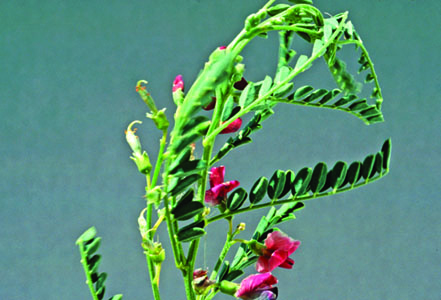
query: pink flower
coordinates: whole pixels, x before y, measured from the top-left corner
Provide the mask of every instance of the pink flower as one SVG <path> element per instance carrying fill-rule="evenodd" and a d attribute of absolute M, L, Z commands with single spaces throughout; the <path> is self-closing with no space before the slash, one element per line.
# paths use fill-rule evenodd
<path fill-rule="evenodd" d="M 294 260 L 288 257 L 300 246 L 300 241 L 295 240 L 289 237 L 283 233 L 279 231 L 269 233 L 265 241 L 265 249 L 263 249 L 262 254 L 258 259 L 257 263 L 256 268 L 259 273 L 270 272 L 277 267 L 291 269 L 294 264 Z"/>
<path fill-rule="evenodd" d="M 242 124 L 242 120 L 243 119 L 239 118 L 235 120 L 219 133 L 223 134 L 232 133 L 238 131 L 240 128 Z"/>
<path fill-rule="evenodd" d="M 184 89 L 184 82 L 182 76 L 183 75 L 177 75 L 173 82 L 172 92 L 177 92 L 175 91 L 179 90 L 183 91 Z"/>
<path fill-rule="evenodd" d="M 213 205 L 217 205 L 226 200 L 227 198 L 227 193 L 237 187 L 240 183 L 236 180 L 224 182 L 225 169 L 224 165 L 219 167 L 213 167 L 210 172 L 209 179 L 210 185 L 210 189 L 206 191 L 205 196 L 205 202 L 209 203 Z"/>
<path fill-rule="evenodd" d="M 271 286 L 277 283 L 277 278 L 270 273 L 264 273 L 262 274 L 257 274 L 251 275 L 244 279 L 242 281 L 239 288 L 235 294 L 235 296 L 244 300 L 250 300 L 254 299 L 263 300 L 275 300 L 277 297 L 277 288 Z"/>
<path fill-rule="evenodd" d="M 224 50 L 228 47 L 224 46 L 221 46 L 220 45 L 219 50 Z"/>

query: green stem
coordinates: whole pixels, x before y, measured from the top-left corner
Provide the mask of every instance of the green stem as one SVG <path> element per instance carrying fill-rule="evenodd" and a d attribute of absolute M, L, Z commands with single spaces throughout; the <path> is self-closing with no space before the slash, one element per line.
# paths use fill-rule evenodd
<path fill-rule="evenodd" d="M 147 252 L 146 255 L 146 259 L 148 267 L 150 278 L 151 285 L 153 294 L 155 300 L 161 300 L 160 295 L 158 283 L 155 279 L 156 279 L 156 274 L 155 269 L 153 264 L 149 258 Z"/>
<path fill-rule="evenodd" d="M 206 220 L 207 225 L 213 222 L 242 213 L 268 207 L 290 203 L 295 202 L 305 201 L 325 197 L 331 195 L 337 194 L 360 187 L 377 180 L 381 178 L 387 174 L 388 170 L 377 176 L 363 182 L 340 189 L 336 191 L 331 191 L 326 193 L 309 195 L 299 196 L 300 197 L 293 196 L 287 199 L 271 202 L 255 205 L 251 207 L 248 207 L 236 210 L 236 211 L 218 215 Z"/>
<path fill-rule="evenodd" d="M 231 242 L 233 238 L 232 227 L 232 217 L 228 218 L 229 226 L 229 231 L 227 235 L 225 243 L 221 252 L 214 268 L 211 274 L 210 279 L 211 280 L 215 280 L 215 279 L 224 260 L 230 248 L 234 243 Z"/>
<path fill-rule="evenodd" d="M 169 234 L 170 241 L 172 246 L 173 253 L 175 261 L 175 264 L 178 269 L 182 269 L 183 265 L 183 254 L 180 250 L 180 247 L 178 247 L 178 243 L 176 234 L 175 233 L 175 227 L 171 215 L 168 197 L 165 197 L 164 200 L 165 212 L 165 216 L 167 225 L 167 229 Z"/>
<path fill-rule="evenodd" d="M 86 278 L 86 282 L 89 288 L 91 294 L 94 300 L 99 300 L 94 288 L 93 283 L 88 265 L 87 264 L 87 257 L 83 243 L 79 243 L 79 248 L 81 256 L 81 263 L 82 263 Z"/>
<path fill-rule="evenodd" d="M 187 297 L 187 300 L 195 300 L 196 298 L 196 296 L 195 296 L 192 284 L 193 276 L 193 270 L 186 269 L 188 270 L 182 270 L 183 275 L 184 279 L 185 289 Z"/>

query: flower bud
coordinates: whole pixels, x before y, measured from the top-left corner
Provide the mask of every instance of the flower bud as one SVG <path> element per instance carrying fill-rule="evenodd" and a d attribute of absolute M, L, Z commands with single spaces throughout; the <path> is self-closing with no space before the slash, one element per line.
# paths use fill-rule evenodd
<path fill-rule="evenodd" d="M 225 280 L 221 281 L 219 286 L 220 290 L 222 293 L 234 296 L 240 286 L 237 284 L 236 283 Z"/>
<path fill-rule="evenodd" d="M 161 243 L 157 242 L 151 242 L 153 241 L 147 239 L 143 239 L 142 247 L 144 248 L 145 252 L 153 263 L 158 264 L 162 263 L 165 259 L 165 251 L 163 248 Z"/>
<path fill-rule="evenodd" d="M 184 91 L 184 82 L 182 76 L 183 75 L 177 75 L 173 83 L 172 91 L 173 93 L 179 90 Z"/>
<path fill-rule="evenodd" d="M 167 129 L 169 125 L 169 122 L 165 114 L 165 108 L 164 108 L 152 114 L 147 113 L 147 115 L 146 116 L 151 119 L 152 119 L 158 129 L 163 131 Z"/>
<path fill-rule="evenodd" d="M 175 103 L 178 107 L 184 100 L 184 82 L 182 76 L 183 75 L 177 75 L 173 83 L 172 90 L 172 96 Z"/>
<path fill-rule="evenodd" d="M 215 281 L 209 279 L 207 275 L 207 271 L 202 269 L 196 269 L 193 273 L 193 285 L 195 292 L 199 295 L 207 294 L 206 293 L 215 283 Z"/>
<path fill-rule="evenodd" d="M 138 136 L 135 135 L 136 129 L 132 130 L 132 126 L 136 123 L 143 123 L 136 120 L 129 124 L 128 128 L 125 132 L 126 140 L 133 152 L 131 158 L 135 162 L 137 166 L 139 171 L 144 174 L 148 174 L 151 170 L 152 166 L 150 162 L 148 154 L 144 151 L 142 153 L 142 147 Z"/>
<path fill-rule="evenodd" d="M 143 173 L 144 174 L 149 174 L 152 169 L 152 166 L 150 162 L 148 154 L 144 151 L 142 154 L 133 152 L 133 156 L 130 157 L 135 163 L 137 165 L 139 172 Z"/>
<path fill-rule="evenodd" d="M 246 227 L 246 224 L 242 222 L 243 223 L 240 223 L 237 227 L 237 231 L 244 231 Z"/>
<path fill-rule="evenodd" d="M 135 135 L 135 133 L 137 129 L 132 130 L 132 126 L 136 123 L 142 124 L 142 122 L 137 120 L 136 120 L 129 124 L 129 125 L 126 131 L 125 130 L 126 140 L 127 142 L 134 153 L 141 153 L 142 150 L 141 145 L 139 139 L 139 137 Z"/>

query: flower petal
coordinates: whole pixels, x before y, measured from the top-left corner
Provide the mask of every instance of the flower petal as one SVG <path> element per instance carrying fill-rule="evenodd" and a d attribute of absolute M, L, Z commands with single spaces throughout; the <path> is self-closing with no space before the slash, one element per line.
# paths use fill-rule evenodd
<path fill-rule="evenodd" d="M 209 179 L 210 183 L 210 187 L 213 188 L 218 185 L 222 184 L 224 182 L 225 168 L 224 166 L 219 166 L 221 167 L 214 167 L 211 169 Z"/>
<path fill-rule="evenodd" d="M 279 266 L 279 267 L 288 269 L 292 269 L 293 266 L 295 262 L 290 258 L 289 257 L 280 265 Z"/>
<path fill-rule="evenodd" d="M 182 75 L 177 75 L 174 80 L 172 88 L 172 92 L 174 92 L 180 89 L 181 90 L 183 91 L 184 89 L 184 83 Z"/>
<path fill-rule="evenodd" d="M 277 278 L 270 273 L 263 273 L 261 274 L 254 274 L 249 276 L 242 280 L 240 287 L 237 291 L 235 295 L 236 297 L 241 298 L 245 300 L 252 299 L 259 299 L 262 294 L 265 296 L 267 295 L 272 297 L 274 296 L 264 292 L 272 289 L 272 285 L 277 283 Z M 274 298 L 262 298 L 265 299 L 276 299 Z"/>
<path fill-rule="evenodd" d="M 256 266 L 256 268 L 257 272 L 262 273 L 270 272 L 271 271 L 270 269 L 269 260 L 268 258 L 264 256 L 260 256 L 257 261 Z"/>

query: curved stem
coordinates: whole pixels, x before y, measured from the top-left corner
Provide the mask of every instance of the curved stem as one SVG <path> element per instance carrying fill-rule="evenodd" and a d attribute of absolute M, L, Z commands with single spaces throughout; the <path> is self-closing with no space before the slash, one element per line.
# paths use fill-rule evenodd
<path fill-rule="evenodd" d="M 276 84 L 263 95 L 259 97 L 253 102 L 247 106 L 242 109 L 227 121 L 220 126 L 205 138 L 209 140 L 218 134 L 235 120 L 249 112 L 268 98 L 272 94 L 276 91 L 282 86 L 289 82 L 299 74 L 306 70 L 312 63 L 315 60 L 320 57 L 322 52 L 338 37 L 340 33 L 343 29 L 345 22 L 347 18 L 347 13 L 342 15 L 342 19 L 338 27 L 331 36 L 327 42 L 322 45 L 319 49 L 300 66 L 296 68 L 282 81 Z"/>

